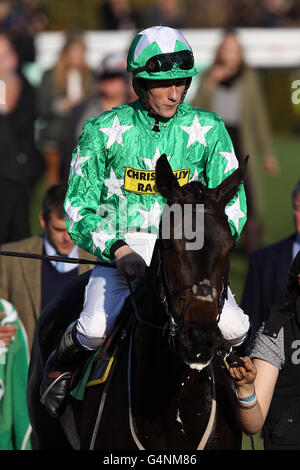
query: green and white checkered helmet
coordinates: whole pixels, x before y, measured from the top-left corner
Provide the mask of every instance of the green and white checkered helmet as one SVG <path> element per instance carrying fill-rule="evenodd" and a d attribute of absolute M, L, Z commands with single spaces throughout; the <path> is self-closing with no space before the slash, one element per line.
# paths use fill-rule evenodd
<path fill-rule="evenodd" d="M 144 30 L 137 34 L 133 40 L 128 53 L 127 62 L 127 70 L 133 73 L 134 77 L 155 80 L 164 80 L 190 77 L 195 76 L 198 72 L 194 64 L 194 59 L 192 50 L 190 45 L 182 33 L 175 29 L 163 26 L 154 26 Z"/>

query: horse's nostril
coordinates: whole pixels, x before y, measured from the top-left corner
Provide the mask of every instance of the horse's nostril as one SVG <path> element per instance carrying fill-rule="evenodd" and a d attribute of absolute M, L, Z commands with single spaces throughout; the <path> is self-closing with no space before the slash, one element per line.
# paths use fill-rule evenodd
<path fill-rule="evenodd" d="M 196 284 L 193 285 L 192 290 L 193 294 L 194 294 L 196 299 L 201 300 L 208 302 L 213 302 L 216 295 L 216 289 L 212 287 L 212 286 L 209 280 L 203 280 L 205 281 L 200 281 L 198 285 Z"/>
<path fill-rule="evenodd" d="M 209 361 L 217 349 L 221 344 L 221 337 L 218 329 L 215 325 L 208 327 L 199 327 L 195 326 L 191 327 L 187 327 L 182 330 L 179 337 L 180 348 L 186 359 L 190 362 L 199 362 L 203 363 Z"/>
<path fill-rule="evenodd" d="M 207 295 L 212 294 L 212 288 L 210 286 L 202 285 L 204 286 L 200 286 L 200 293 L 203 295 Z"/>

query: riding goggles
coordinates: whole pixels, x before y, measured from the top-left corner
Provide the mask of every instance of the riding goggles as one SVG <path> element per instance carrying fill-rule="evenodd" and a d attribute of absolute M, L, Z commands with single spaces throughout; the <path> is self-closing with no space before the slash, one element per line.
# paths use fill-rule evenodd
<path fill-rule="evenodd" d="M 172 70 L 175 63 L 182 70 L 188 70 L 193 68 L 194 64 L 194 60 L 193 53 L 187 49 L 183 51 L 156 55 L 152 57 L 146 62 L 145 66 L 139 68 L 133 71 L 134 75 L 135 74 L 145 71 L 148 73 L 166 72 Z"/>

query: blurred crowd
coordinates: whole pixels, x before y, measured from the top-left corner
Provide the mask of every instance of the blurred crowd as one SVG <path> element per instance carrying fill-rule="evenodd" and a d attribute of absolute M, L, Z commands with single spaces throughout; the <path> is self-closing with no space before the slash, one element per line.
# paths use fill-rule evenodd
<path fill-rule="evenodd" d="M 176 28 L 247 27 L 281 27 L 296 26 L 300 24 L 300 3 L 296 0 L 212 0 L 208 1 L 204 0 L 156 0 L 149 2 L 139 2 L 140 8 L 134 8 L 134 3 L 129 0 L 104 0 L 99 11 L 99 25 L 104 29 L 118 29 L 141 28 L 147 27 L 153 24 L 164 24 Z"/>
<path fill-rule="evenodd" d="M 36 184 L 43 180 L 46 190 L 54 188 L 60 199 L 55 203 L 62 205 L 65 188 L 68 178 L 72 153 L 82 129 L 82 125 L 85 120 L 121 104 L 133 101 L 137 98 L 131 84 L 131 78 L 126 71 L 126 50 L 107 54 L 94 70 L 89 66 L 84 35 L 79 32 L 66 33 L 64 43 L 53 66 L 44 72 L 38 85 L 32 83 L 26 75 L 26 64 L 36 62 L 35 38 L 38 34 L 51 28 L 51 16 L 47 1 L 37 0 L 1 0 L 0 5 L 0 80 L 4 87 L 0 89 L 0 208 L 2 216 L 0 231 L 0 245 L 18 241 L 31 237 L 29 213 Z M 129 0 L 99 0 L 96 11 L 99 29 L 107 30 L 142 29 L 159 23 L 175 28 L 224 28 L 224 37 L 216 52 L 212 65 L 201 76 L 193 97 L 191 104 L 214 111 L 222 117 L 233 142 L 236 155 L 239 161 L 247 154 L 251 154 L 251 166 L 245 185 L 248 203 L 248 221 L 244 231 L 244 251 L 247 256 L 262 246 L 262 229 L 259 218 L 261 209 L 260 190 L 256 177 L 258 154 L 264 169 L 269 175 L 276 175 L 281 171 L 272 147 L 272 128 L 265 98 L 258 74 L 245 61 L 242 48 L 233 28 L 240 27 L 257 27 L 268 28 L 300 26 L 300 0 L 165 0 L 137 2 L 138 6 Z M 62 232 L 67 249 L 65 254 L 70 255 L 74 248 L 65 232 L 63 214 L 54 219 L 41 217 L 41 225 L 53 246 L 59 243 L 53 234 L 56 229 Z M 20 289 L 16 291 L 16 302 L 11 296 L 12 290 L 3 285 L 3 277 L 0 281 L 0 297 L 7 291 L 6 298 L 16 304 L 20 295 Z M 37 301 L 32 321 L 30 328 L 30 345 L 41 306 Z M 52 296 L 62 281 L 49 268 L 48 273 L 55 285 Z M 293 209 L 299 214 L 300 185 L 293 200 Z M 42 254 L 46 249 L 39 240 L 33 239 Z M 8 334 L 7 347 L 11 341 L 16 327 Z M 300 226 L 297 218 L 297 239 L 299 244 Z M 54 226 L 57 218 L 61 225 L 59 229 Z M 9 307 L 6 303 L 0 319 Z M 1 353 L 1 325 L 0 320 L 0 359 Z M 29 251 L 36 245 L 28 244 Z M 247 303 L 244 299 L 244 307 L 247 312 Z M 295 210 L 297 196 L 299 204 Z M 7 269 L 14 267 L 12 262 Z M 48 293 L 47 301 L 52 299 Z M 46 200 L 50 197 L 47 191 Z M 12 283 L 15 276 L 12 272 Z"/>
<path fill-rule="evenodd" d="M 113 30 L 128 29 L 140 29 L 148 27 L 154 24 L 164 24 L 175 28 L 256 27 L 268 28 L 273 27 L 297 27 L 300 23 L 300 0 L 209 0 L 158 0 L 92 0 L 88 5 L 95 15 L 93 27 L 97 29 Z M 27 58 L 34 54 L 32 38 L 38 33 L 46 28 L 54 29 L 53 25 L 57 22 L 51 6 L 51 0 L 2 0 L 0 4 L 0 23 L 5 30 L 11 34 L 18 45 Z M 73 0 L 65 0 L 65 7 L 70 9 Z M 91 29 L 88 23 L 84 29 Z"/>

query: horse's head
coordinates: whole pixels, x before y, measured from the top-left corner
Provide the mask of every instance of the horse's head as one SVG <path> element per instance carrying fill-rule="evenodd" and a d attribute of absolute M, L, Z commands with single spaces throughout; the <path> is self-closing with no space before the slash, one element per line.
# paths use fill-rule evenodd
<path fill-rule="evenodd" d="M 229 266 L 229 255 L 234 243 L 225 211 L 226 206 L 236 193 L 244 174 L 247 160 L 234 172 L 217 187 L 213 189 L 208 188 L 201 183 L 195 181 L 181 187 L 172 171 L 165 155 L 162 155 L 156 165 L 156 183 L 157 191 L 168 200 L 162 215 L 158 255 L 161 261 L 160 273 L 162 288 L 162 295 L 165 308 L 170 316 L 170 338 L 173 346 L 186 362 L 201 368 L 201 364 L 207 363 L 218 349 L 222 349 L 225 344 L 217 324 L 226 297 Z"/>

